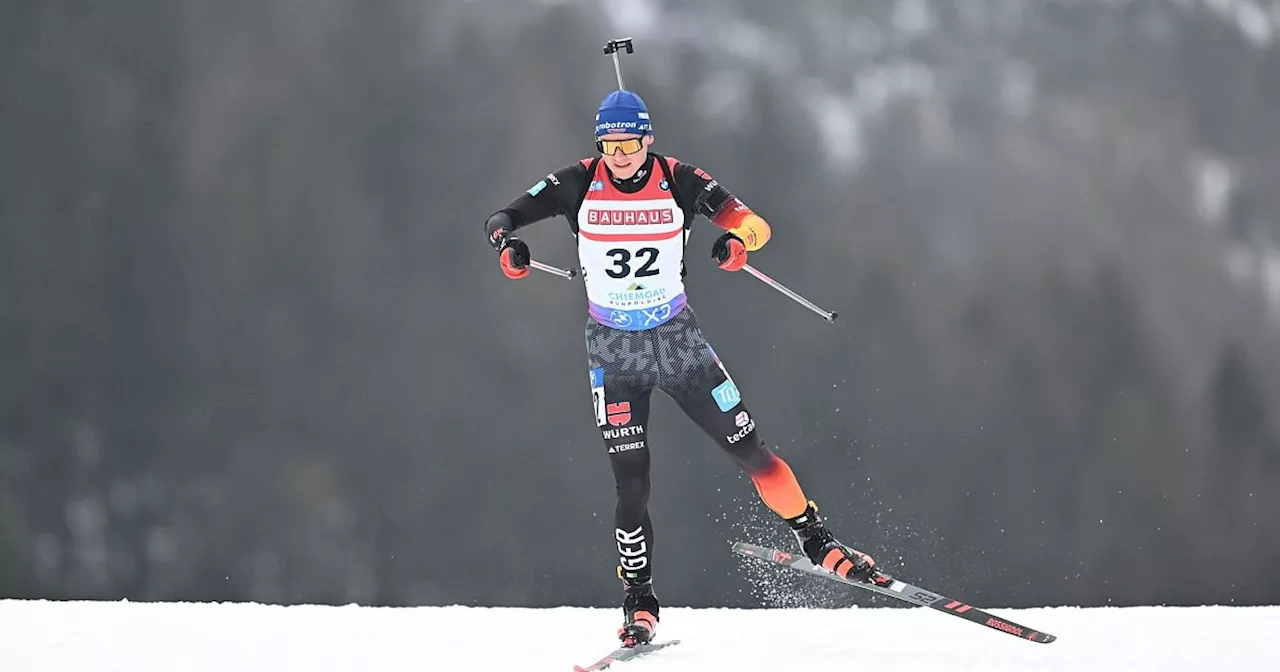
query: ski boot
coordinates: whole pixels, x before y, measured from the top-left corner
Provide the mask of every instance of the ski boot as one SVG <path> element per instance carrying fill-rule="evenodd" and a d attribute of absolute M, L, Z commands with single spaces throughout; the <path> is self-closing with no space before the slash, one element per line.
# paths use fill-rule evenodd
<path fill-rule="evenodd" d="M 649 643 L 654 637 L 658 620 L 659 605 L 654 593 L 651 579 L 647 577 L 641 580 L 623 578 L 625 595 L 623 608 L 624 614 L 624 621 L 617 634 L 624 647 L 631 647 Z"/>
<path fill-rule="evenodd" d="M 803 514 L 786 520 L 805 554 L 816 566 L 824 568 L 841 577 L 857 581 L 874 581 L 876 573 L 874 560 L 870 556 L 840 543 L 826 527 L 817 513 L 817 506 L 811 501 Z"/>

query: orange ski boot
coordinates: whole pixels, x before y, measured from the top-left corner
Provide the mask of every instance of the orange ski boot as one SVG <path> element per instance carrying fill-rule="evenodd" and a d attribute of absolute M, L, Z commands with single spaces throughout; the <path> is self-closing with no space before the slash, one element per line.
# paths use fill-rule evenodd
<path fill-rule="evenodd" d="M 873 581 L 876 573 L 874 559 L 866 554 L 845 545 L 834 538 L 817 514 L 817 506 L 810 502 L 804 513 L 787 521 L 806 556 L 816 565 L 824 568 L 839 576 L 856 581 Z"/>
<path fill-rule="evenodd" d="M 654 637 L 658 620 L 659 604 L 654 594 L 651 581 L 633 582 L 624 580 L 626 593 L 623 606 L 624 616 L 623 626 L 618 629 L 618 636 L 624 646 L 631 647 L 649 643 Z"/>

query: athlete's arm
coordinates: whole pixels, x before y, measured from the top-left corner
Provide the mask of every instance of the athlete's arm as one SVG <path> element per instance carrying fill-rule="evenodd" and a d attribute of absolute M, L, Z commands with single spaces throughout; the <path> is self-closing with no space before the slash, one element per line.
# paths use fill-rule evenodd
<path fill-rule="evenodd" d="M 771 230 L 767 222 L 748 207 L 715 179 L 701 169 L 689 164 L 677 162 L 673 170 L 673 176 L 678 190 L 683 198 L 695 198 L 694 212 L 705 216 L 714 224 L 742 240 L 747 251 L 755 251 L 763 247 L 771 237 Z"/>
<path fill-rule="evenodd" d="M 579 161 L 547 175 L 514 200 L 506 207 L 490 216 L 486 224 L 486 233 L 493 244 L 495 232 L 500 230 L 509 235 L 520 228 L 548 218 L 564 214 L 576 205 L 579 194 L 583 193 L 587 177 L 587 167 Z"/>
<path fill-rule="evenodd" d="M 518 279 L 528 276 L 530 256 L 528 244 L 512 235 L 518 228 L 567 212 L 576 202 L 577 195 L 583 192 L 588 169 L 581 163 L 576 163 L 549 174 L 530 188 L 505 208 L 491 215 L 485 222 L 486 237 L 493 248 L 499 253 L 500 266 L 507 278 Z"/>

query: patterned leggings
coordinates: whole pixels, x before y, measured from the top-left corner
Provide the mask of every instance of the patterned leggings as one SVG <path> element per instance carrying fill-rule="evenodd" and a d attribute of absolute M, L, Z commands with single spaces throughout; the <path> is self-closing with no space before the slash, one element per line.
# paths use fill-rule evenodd
<path fill-rule="evenodd" d="M 699 329 L 693 310 L 687 305 L 677 316 L 650 331 L 623 331 L 588 320 L 586 328 L 586 342 L 596 420 L 609 455 L 617 487 L 615 534 L 622 576 L 629 581 L 645 581 L 651 577 L 654 536 L 647 508 L 650 489 L 650 454 L 646 431 L 652 390 L 657 389 L 668 395 L 695 423 L 750 475 L 763 502 L 784 519 L 802 514 L 808 502 L 789 466 L 766 447 L 730 376 Z"/>

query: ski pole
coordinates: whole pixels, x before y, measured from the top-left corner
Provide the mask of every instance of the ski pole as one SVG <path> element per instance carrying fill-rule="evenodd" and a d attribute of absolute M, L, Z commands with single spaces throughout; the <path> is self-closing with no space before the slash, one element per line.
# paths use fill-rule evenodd
<path fill-rule="evenodd" d="M 576 275 L 576 271 L 569 269 L 564 269 L 533 260 L 530 260 L 529 264 L 532 268 L 546 272 L 567 279 L 573 279 Z"/>
<path fill-rule="evenodd" d="M 615 39 L 611 40 L 605 45 L 603 50 L 605 55 L 612 55 L 618 82 L 619 90 L 625 90 L 618 52 L 620 48 L 625 48 L 626 53 L 634 53 L 634 48 L 632 42 L 632 38 L 627 38 Z"/>
<path fill-rule="evenodd" d="M 742 268 L 758 279 L 782 293 L 793 300 L 821 316 L 826 321 L 831 324 L 837 317 L 837 313 L 832 311 L 826 311 L 811 302 L 748 264 L 744 264 Z"/>

